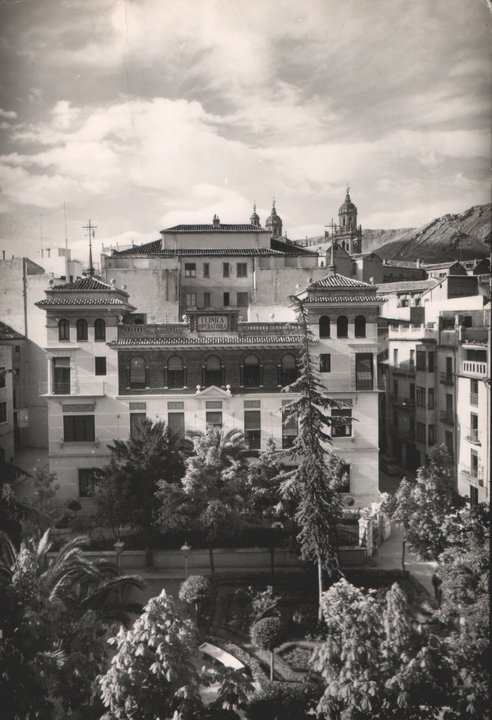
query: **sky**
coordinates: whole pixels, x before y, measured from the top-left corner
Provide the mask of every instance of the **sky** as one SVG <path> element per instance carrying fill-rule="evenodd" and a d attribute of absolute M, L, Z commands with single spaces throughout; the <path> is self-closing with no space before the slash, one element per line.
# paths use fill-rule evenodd
<path fill-rule="evenodd" d="M 210 223 L 215 212 L 225 224 L 248 222 L 254 202 L 263 224 L 269 214 L 273 197 L 290 239 L 321 235 L 343 201 L 348 183 L 363 228 L 417 227 L 440 215 L 490 201 L 490 50 L 491 12 L 485 0 L 0 0 L 0 249 L 11 255 L 38 258 L 41 247 L 69 244 L 73 255 L 86 260 L 88 219 L 97 227 L 94 247 L 137 243 L 157 239 L 159 230 L 180 223 Z"/>

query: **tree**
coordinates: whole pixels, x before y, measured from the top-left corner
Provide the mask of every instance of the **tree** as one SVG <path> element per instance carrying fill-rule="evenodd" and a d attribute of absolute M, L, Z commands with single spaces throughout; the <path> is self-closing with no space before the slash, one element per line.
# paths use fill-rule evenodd
<path fill-rule="evenodd" d="M 115 440 L 113 445 L 108 446 L 111 451 L 111 459 L 109 464 L 99 476 L 102 487 L 106 486 L 107 490 L 100 490 L 103 499 L 110 497 L 120 488 L 123 494 L 121 510 L 125 518 L 127 507 L 131 508 L 130 516 L 133 523 L 142 528 L 147 543 L 147 561 L 151 565 L 153 532 L 157 526 L 157 519 L 159 508 L 159 501 L 156 495 L 159 481 L 163 480 L 172 484 L 180 481 L 184 468 L 182 456 L 179 448 L 180 440 L 162 421 L 154 422 L 146 418 L 139 424 L 131 438 L 127 441 Z M 108 503 L 104 501 L 100 505 L 100 511 Z M 114 517 L 113 523 L 119 521 Z"/>
<path fill-rule="evenodd" d="M 454 489 L 452 477 L 453 469 L 451 460 L 445 446 L 433 446 L 429 452 L 429 463 L 419 468 L 415 482 L 403 479 L 396 493 L 384 504 L 383 509 L 397 522 L 403 527 L 406 539 L 412 549 L 423 560 L 437 560 L 448 544 L 446 524 L 448 518 L 463 506 L 463 501 Z"/>
<path fill-rule="evenodd" d="M 137 717 L 141 720 L 152 720 L 170 718 L 175 712 L 177 717 L 188 718 L 201 707 L 199 692 L 199 676 L 193 663 L 197 648 L 193 624 L 188 620 L 184 620 L 175 608 L 172 598 L 163 590 L 159 596 L 149 600 L 142 614 L 135 622 L 131 630 L 125 631 L 122 627 L 116 636 L 109 640 L 116 648 L 116 652 L 106 673 L 100 679 L 101 696 L 104 704 L 109 710 L 109 717 L 118 720 L 129 720 Z"/>
<path fill-rule="evenodd" d="M 280 491 L 280 478 L 285 469 L 282 457 L 282 453 L 278 452 L 274 440 L 270 438 L 264 451 L 249 464 L 247 471 L 247 493 L 246 497 L 247 505 L 247 512 L 252 522 L 265 520 L 278 527 L 285 527 L 291 516 L 286 510 Z"/>
<path fill-rule="evenodd" d="M 96 518 L 105 526 L 110 526 L 115 539 L 120 540 L 123 527 L 132 520 L 133 506 L 131 500 L 131 482 L 125 467 L 120 465 L 113 456 L 108 465 L 97 471 L 97 481 L 95 486 L 96 512 Z"/>
<path fill-rule="evenodd" d="M 198 621 L 199 605 L 205 601 L 211 594 L 212 587 L 210 581 L 205 576 L 190 576 L 182 583 L 179 592 L 179 599 L 188 604 L 193 604 L 195 609 L 195 619 L 198 626 Z"/>
<path fill-rule="evenodd" d="M 300 359 L 301 373 L 298 379 L 282 390 L 299 393 L 299 397 L 284 407 L 284 412 L 298 419 L 299 431 L 292 448 L 284 454 L 297 462 L 297 467 L 282 478 L 281 492 L 284 500 L 294 499 L 296 508 L 295 519 L 299 528 L 298 540 L 302 558 L 316 562 L 318 570 L 319 602 L 319 616 L 321 620 L 321 600 L 323 589 L 323 569 L 333 579 L 339 575 L 337 523 L 342 511 L 342 503 L 337 489 L 344 464 L 334 453 L 327 451 L 332 439 L 329 430 L 332 419 L 327 414 L 328 408 L 338 404 L 325 394 L 311 351 L 311 344 L 316 340 L 309 329 L 308 314 L 303 302 L 294 296 L 300 333 Z"/>
<path fill-rule="evenodd" d="M 270 680 L 273 680 L 274 672 L 274 649 L 280 642 L 282 630 L 281 621 L 278 616 L 269 616 L 255 622 L 251 628 L 251 638 L 254 645 L 261 649 L 270 651 Z"/>
<path fill-rule="evenodd" d="M 59 507 L 55 501 L 56 494 L 60 486 L 56 482 L 56 474 L 49 471 L 49 467 L 46 465 L 41 467 L 37 467 L 32 475 L 29 496 L 25 502 L 33 510 L 22 523 L 24 536 L 31 537 L 40 538 L 48 528 L 53 526 L 60 511 Z"/>
<path fill-rule="evenodd" d="M 237 534 L 243 525 L 246 489 L 246 465 L 244 461 L 244 452 L 247 448 L 243 434 L 235 429 L 225 435 L 212 428 L 204 435 L 194 436 L 193 441 L 195 454 L 187 459 L 185 473 L 179 486 L 163 481 L 158 484 L 159 521 L 162 530 L 178 529 L 194 527 L 204 531 L 209 545 L 211 569 L 214 573 L 212 545 L 218 538 Z"/>
<path fill-rule="evenodd" d="M 3 639 L 0 643 L 0 694 L 3 717 L 16 720 L 53 718 L 53 706 L 61 707 L 68 714 L 76 712 L 79 719 L 98 717 L 93 698 L 96 675 L 104 670 L 108 661 L 104 635 L 113 622 L 128 621 L 128 612 L 137 609 L 134 603 L 122 603 L 120 593 L 134 587 L 141 588 L 143 584 L 137 577 L 120 577 L 117 567 L 107 563 L 93 563 L 83 557 L 80 550 L 85 538 L 77 538 L 63 546 L 55 556 L 48 559 L 51 543 L 48 530 L 38 543 L 24 543 L 18 551 L 4 534 L 1 539 L 0 580 L 0 616 L 2 620 Z"/>
<path fill-rule="evenodd" d="M 432 627 L 423 626 L 418 631 L 406 598 L 400 587 L 395 583 L 383 598 L 374 591 L 365 592 L 342 579 L 323 594 L 323 608 L 327 634 L 325 642 L 313 655 L 312 666 L 323 677 L 325 689 L 317 707 L 318 713 L 325 713 L 327 717 L 348 720 L 389 720 L 404 717 L 408 720 L 421 720 L 425 718 L 437 718 L 442 707 L 448 704 L 449 691 L 453 683 L 452 669 L 446 653 L 445 643 L 435 633 Z"/>

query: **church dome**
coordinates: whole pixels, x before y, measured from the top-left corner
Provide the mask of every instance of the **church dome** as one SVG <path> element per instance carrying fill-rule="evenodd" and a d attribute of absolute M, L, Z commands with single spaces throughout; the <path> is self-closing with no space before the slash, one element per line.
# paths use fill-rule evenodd
<path fill-rule="evenodd" d="M 250 218 L 250 223 L 251 225 L 260 226 L 260 220 L 259 216 L 256 211 L 256 203 L 255 203 L 253 208 L 253 212 Z"/>
<path fill-rule="evenodd" d="M 282 219 L 277 213 L 275 205 L 275 201 L 273 201 L 273 204 L 270 216 L 267 218 L 266 223 L 266 227 L 269 227 L 282 226 Z"/>
<path fill-rule="evenodd" d="M 344 203 L 340 206 L 339 210 L 339 214 L 353 212 L 357 213 L 357 207 L 352 203 L 348 186 Z"/>

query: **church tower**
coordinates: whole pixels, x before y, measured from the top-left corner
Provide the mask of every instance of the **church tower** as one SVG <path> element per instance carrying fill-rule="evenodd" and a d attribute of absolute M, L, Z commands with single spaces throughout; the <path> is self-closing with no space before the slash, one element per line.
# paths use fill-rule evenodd
<path fill-rule="evenodd" d="M 338 214 L 339 214 L 339 226 L 341 232 L 351 232 L 357 230 L 357 207 L 352 203 L 350 195 L 350 189 L 348 185 L 347 188 L 346 195 L 344 203 L 340 206 Z"/>
<path fill-rule="evenodd" d="M 272 209 L 270 215 L 267 220 L 265 225 L 266 229 L 271 230 L 271 238 L 278 238 L 282 237 L 282 220 L 277 213 L 275 205 L 275 199 L 273 201 Z"/>
<path fill-rule="evenodd" d="M 345 199 L 344 203 L 340 206 L 338 213 L 339 219 L 339 224 L 333 228 L 332 235 L 335 236 L 339 244 L 351 255 L 362 253 L 362 227 L 357 225 L 357 208 L 351 199 L 349 186 L 347 186 Z"/>
<path fill-rule="evenodd" d="M 253 210 L 253 212 L 250 218 L 250 223 L 251 225 L 260 227 L 260 220 L 259 216 L 256 211 L 256 203 L 254 203 Z"/>

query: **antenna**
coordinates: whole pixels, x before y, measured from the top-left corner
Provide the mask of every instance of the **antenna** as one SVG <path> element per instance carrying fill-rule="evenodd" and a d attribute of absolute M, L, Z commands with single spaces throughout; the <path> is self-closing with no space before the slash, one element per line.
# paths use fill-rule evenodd
<path fill-rule="evenodd" d="M 69 282 L 69 269 L 68 248 L 68 239 L 67 224 L 67 220 L 66 203 L 64 202 L 64 217 L 65 239 L 65 278 L 66 282 Z"/>
<path fill-rule="evenodd" d="M 95 238 L 95 229 L 97 229 L 97 226 L 92 225 L 90 218 L 87 226 L 83 226 L 83 230 L 84 229 L 88 230 L 89 244 L 89 273 L 90 277 L 94 277 L 94 271 L 92 253 L 92 239 Z"/>
<path fill-rule="evenodd" d="M 41 258 L 43 258 L 43 216 L 44 215 L 40 214 L 40 254 Z"/>

